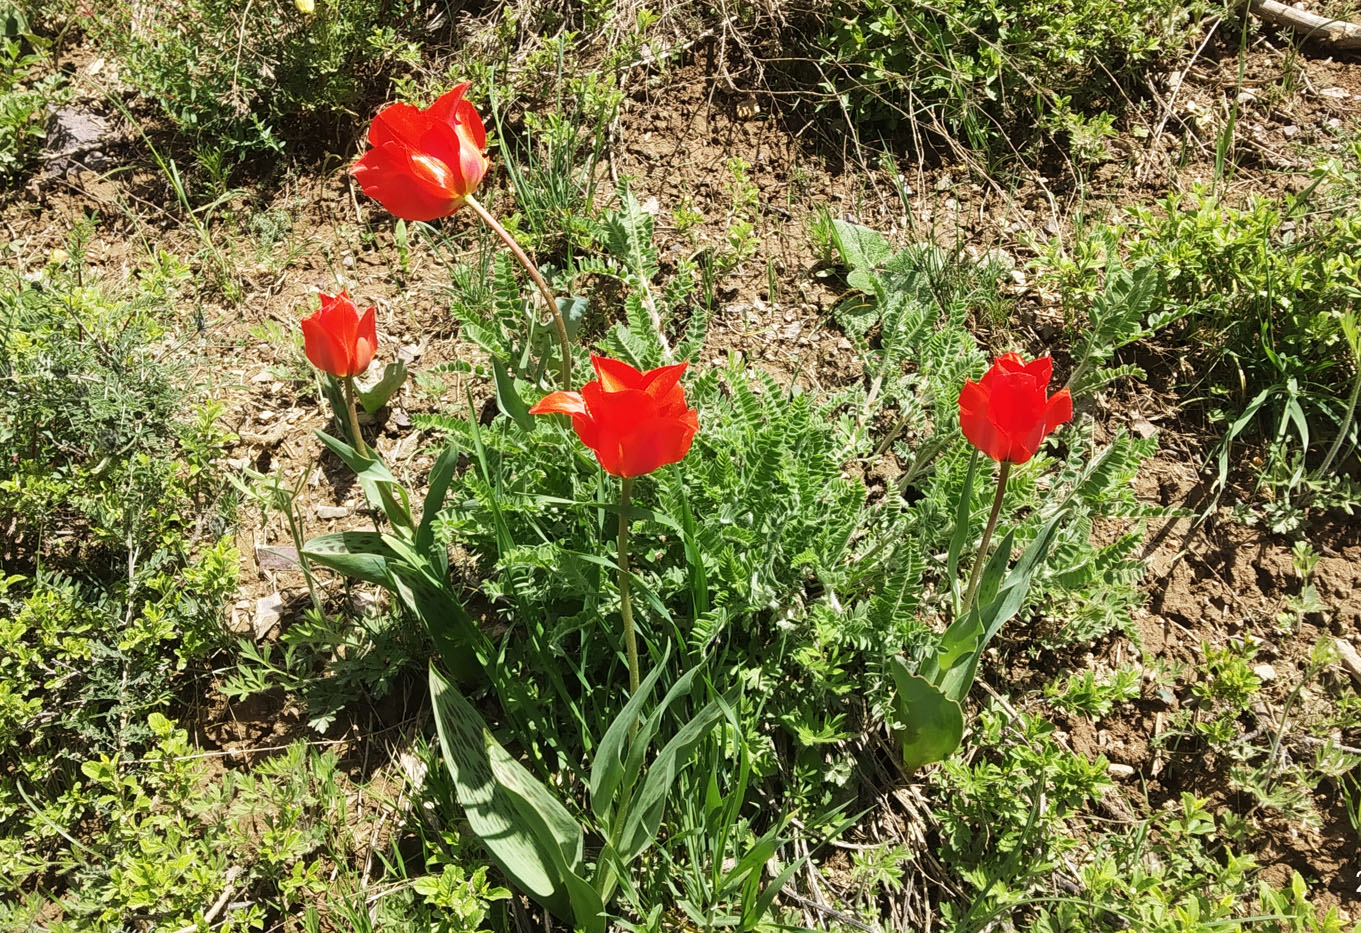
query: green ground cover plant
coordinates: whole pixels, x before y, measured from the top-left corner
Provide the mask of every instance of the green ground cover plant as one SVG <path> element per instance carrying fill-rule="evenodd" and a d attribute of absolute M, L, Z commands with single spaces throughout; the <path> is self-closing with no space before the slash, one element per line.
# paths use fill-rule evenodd
<path fill-rule="evenodd" d="M 1144 654 L 1148 527 L 1185 517 L 1136 497 L 1132 481 L 1159 455 L 1157 438 L 1127 434 L 1106 405 L 1161 339 L 1193 347 L 1199 382 L 1185 387 L 1235 444 L 1265 436 L 1264 504 L 1241 513 L 1302 534 L 1311 508 L 1351 504 L 1357 387 L 1355 155 L 1323 165 L 1299 194 L 1237 201 L 1216 187 L 1167 199 L 1039 250 L 1039 288 L 1061 291 L 1072 329 L 1037 326 L 1003 256 L 853 224 L 832 195 L 811 222 L 817 266 L 791 284 L 764 247 L 773 173 L 751 149 L 712 161 L 708 192 L 681 178 L 681 204 L 645 200 L 613 145 L 640 86 L 705 42 L 726 56 L 762 12 L 582 5 L 480 9 L 455 81 L 424 40 L 445 28 L 443 5 L 298 3 L 238 8 L 191 0 L 176 18 L 139 6 L 98 11 L 91 35 L 196 144 L 201 174 L 188 179 L 159 147 L 151 155 L 179 203 L 181 262 L 128 210 L 146 255 L 116 254 L 134 273 L 95 272 L 90 221 L 44 263 L 17 236 L 0 286 L 0 930 L 186 933 L 190 930 L 383 931 L 888 929 L 1356 933 L 1334 878 L 1312 876 L 1253 840 L 1274 824 L 1317 833 L 1357 814 L 1356 700 L 1331 634 L 1295 667 L 1263 647 L 1323 631 L 1337 574 L 1301 539 L 1288 598 L 1203 641 L 1175 671 Z M 1198 27 L 1199 8 L 1153 4 L 886 8 L 870 0 L 821 20 L 827 87 L 858 125 L 927 127 L 995 157 L 1056 136 L 1085 159 L 1112 129 L 1122 90 Z M 284 151 L 291 134 L 347 124 L 394 87 L 418 104 L 380 111 L 353 177 L 357 226 L 321 232 L 299 197 L 264 212 L 228 180 L 235 160 Z M 222 407 L 194 381 L 202 342 L 216 363 L 249 355 L 249 386 L 231 384 L 228 405 L 271 405 L 322 429 L 226 470 Z M 284 624 L 264 637 L 227 635 L 223 607 L 254 584 L 236 580 L 235 522 L 297 548 Z M 777 360 L 725 339 L 761 272 L 764 300 L 810 311 L 837 364 L 810 348 Z M 1104 729 L 1141 722 L 1150 709 L 1171 710 L 1146 740 L 1181 769 L 1211 768 L 1210 799 L 1115 762 Z M 242 748 L 216 738 L 203 699 L 231 716 L 261 707 L 278 743 Z M 727 228 L 707 250 L 694 238 L 694 192 Z M 309 506 L 329 493 L 347 515 L 322 522 Z M 233 267 L 269 271 L 267 286 Z"/>
<path fill-rule="evenodd" d="M 1036 261 L 1043 280 L 1058 286 L 1071 309 L 1077 322 L 1094 324 L 1114 347 L 1164 330 L 1186 340 L 1203 375 L 1183 390 L 1225 434 L 1213 458 L 1219 488 L 1228 480 L 1234 445 L 1251 440 L 1265 452 L 1255 485 L 1268 491 L 1261 517 L 1276 531 L 1299 529 L 1305 505 L 1352 507 L 1358 499 L 1355 484 L 1341 468 L 1357 449 L 1356 387 L 1360 357 L 1355 316 L 1361 278 L 1355 257 L 1361 244 L 1361 223 L 1354 209 L 1361 177 L 1361 150 L 1354 145 L 1342 155 L 1318 163 L 1305 190 L 1275 197 L 1252 196 L 1243 204 L 1204 189 L 1172 197 L 1153 207 L 1134 207 L 1117 223 L 1090 227 L 1070 251 L 1052 241 Z"/>
<path fill-rule="evenodd" d="M 34 168 L 45 141 L 49 107 L 53 102 L 59 102 L 69 93 L 65 76 L 49 70 L 44 52 L 48 41 L 31 33 L 28 20 L 21 11 L 6 4 L 0 4 L 0 184 L 9 185 L 23 178 Z"/>
<path fill-rule="evenodd" d="M 121 59 L 122 79 L 159 106 L 171 123 L 191 140 L 203 159 L 224 161 L 229 166 L 252 154 L 274 153 L 349 125 L 374 96 L 381 98 L 390 78 L 413 65 L 428 11 L 424 5 L 396 0 L 378 3 L 324 0 L 313 4 L 261 3 L 247 5 L 219 0 L 192 0 L 180 6 L 143 6 L 125 3 L 102 5 L 88 25 L 102 46 Z"/>
<path fill-rule="evenodd" d="M 1160 56 L 1180 53 L 1208 10 L 1204 4 L 1162 0 L 1112 4 L 1106 0 L 1064 0 L 1058 4 L 1013 0 L 989 2 L 838 2 L 815 10 L 814 65 L 825 89 L 851 125 L 910 126 L 918 146 L 949 138 L 989 159 L 1003 162 L 1033 154 L 1029 148 L 1044 137 L 1061 140 L 1065 151 L 1078 162 L 1104 154 L 1114 117 L 1142 92 L 1130 89 L 1143 68 Z"/>
<path fill-rule="evenodd" d="M 77 870 L 86 850 L 70 846 L 66 827 L 93 817 L 94 799 L 81 777 L 81 767 L 92 758 L 131 759 L 158 739 L 148 722 L 173 701 L 177 679 L 223 646 L 222 605 L 235 588 L 237 557 L 228 529 L 232 500 L 222 497 L 217 462 L 227 438 L 216 422 L 220 410 L 207 401 L 186 402 L 170 311 L 187 282 L 187 270 L 166 256 L 135 284 L 94 279 L 86 270 L 82 244 L 92 231 L 93 220 L 33 278 L 7 273 L 1 285 L 0 458 L 0 519 L 9 530 L 3 553 L 3 686 L 0 690 L 0 742 L 7 765 L 0 777 L 0 820 L 4 826 L 3 874 L 7 890 L 22 891 Z"/>

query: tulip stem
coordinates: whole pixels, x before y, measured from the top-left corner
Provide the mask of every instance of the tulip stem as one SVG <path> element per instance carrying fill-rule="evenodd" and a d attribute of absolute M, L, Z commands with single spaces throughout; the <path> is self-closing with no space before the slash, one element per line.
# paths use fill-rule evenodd
<path fill-rule="evenodd" d="M 502 240 L 536 284 L 553 317 L 561 350 L 560 372 L 563 388 L 571 388 L 571 358 L 570 341 L 565 322 L 560 311 L 554 294 L 539 270 L 512 236 L 479 201 L 469 194 L 463 200 L 493 231 Z"/>
<path fill-rule="evenodd" d="M 630 697 L 636 693 L 639 686 L 639 661 L 631 605 L 629 560 L 628 556 L 629 510 L 631 502 L 632 477 L 622 477 L 620 487 L 618 525 L 618 549 L 619 587 L 624 640 L 629 668 Z"/>
<path fill-rule="evenodd" d="M 354 384 L 353 377 L 345 377 L 343 381 L 345 402 L 347 410 L 348 420 L 353 438 L 356 451 L 363 457 L 369 457 L 369 452 L 363 437 L 357 415 Z"/>
<path fill-rule="evenodd" d="M 989 517 L 980 544 L 977 556 L 972 567 L 968 587 L 962 604 L 960 618 L 965 617 L 969 613 L 980 582 L 983 568 L 985 564 L 990 541 L 998 521 L 1011 466 L 1010 461 L 1000 461 L 996 492 Z"/>

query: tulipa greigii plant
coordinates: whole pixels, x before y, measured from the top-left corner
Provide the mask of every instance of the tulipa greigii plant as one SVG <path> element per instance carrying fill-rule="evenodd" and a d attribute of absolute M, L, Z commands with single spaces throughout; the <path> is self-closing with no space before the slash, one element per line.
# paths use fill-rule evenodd
<path fill-rule="evenodd" d="M 681 363 L 641 372 L 623 361 L 592 355 L 592 363 L 598 378 L 585 384 L 580 392 L 559 391 L 548 395 L 529 410 L 531 414 L 569 414 L 578 437 L 596 456 L 604 472 L 620 478 L 617 551 L 622 630 L 627 654 L 630 694 L 639 689 L 639 664 L 632 610 L 628 550 L 629 513 L 633 479 L 685 458 L 699 426 L 697 411 L 686 406 L 684 390 L 679 381 L 688 364 Z"/>
<path fill-rule="evenodd" d="M 915 675 L 900 657 L 891 669 L 897 691 L 894 700 L 897 734 L 908 771 L 949 756 L 959 747 L 963 733 L 962 701 L 972 686 L 980 655 L 1002 626 L 1019 610 L 1035 572 L 1043 562 L 1063 511 L 1056 511 L 1010 572 L 1006 573 L 1013 539 L 1009 533 L 990 561 L 987 553 L 1002 510 L 1010 467 L 1028 462 L 1048 435 L 1073 416 L 1071 395 L 1067 387 L 1048 396 L 1053 361 L 1045 356 L 1027 363 L 1011 353 L 999 356 L 980 382 L 967 379 L 959 397 L 960 425 L 965 436 L 975 449 L 960 499 L 948 559 L 948 579 L 955 584 L 959 559 L 970 537 L 970 506 L 980 453 L 998 463 L 996 491 L 962 597 L 955 603 L 954 617 L 934 651 L 925 657 Z"/>
<path fill-rule="evenodd" d="M 406 103 L 395 103 L 380 111 L 372 121 L 369 136 L 371 147 L 350 170 L 366 194 L 401 220 L 428 221 L 452 215 L 466 204 L 498 236 L 533 280 L 553 318 L 559 342 L 561 385 L 571 385 L 571 342 L 559 304 L 545 278 L 509 232 L 473 195 L 490 165 L 485 153 L 487 137 L 483 121 L 475 108 L 464 96 L 470 83 L 464 81 L 423 110 Z"/>

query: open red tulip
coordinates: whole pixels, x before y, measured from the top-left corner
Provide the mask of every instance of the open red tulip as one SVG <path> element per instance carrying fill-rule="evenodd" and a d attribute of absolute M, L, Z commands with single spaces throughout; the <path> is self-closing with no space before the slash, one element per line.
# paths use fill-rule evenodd
<path fill-rule="evenodd" d="M 986 455 L 999 462 L 1024 463 L 1032 457 L 1046 436 L 1073 416 L 1072 402 L 1069 390 L 1065 388 L 1051 396 L 1046 395 L 1052 373 L 1052 359 L 1046 356 L 1025 364 L 1014 352 L 998 357 L 980 382 L 967 380 L 959 396 L 961 426 L 967 439 Z"/>
<path fill-rule="evenodd" d="M 375 308 L 371 307 L 361 316 L 345 291 L 333 296 L 320 294 L 321 307 L 309 317 L 301 321 L 307 357 L 317 368 L 339 378 L 353 377 L 365 371 L 372 359 L 377 346 Z"/>
<path fill-rule="evenodd" d="M 529 410 L 533 414 L 561 413 L 570 415 L 578 438 L 595 453 L 604 471 L 618 477 L 637 477 L 684 458 L 699 427 L 697 410 L 688 407 L 679 381 L 688 364 L 681 363 L 641 372 L 623 361 L 591 355 L 597 378 L 587 383 L 580 392 L 559 391 L 548 395 Z"/>
<path fill-rule="evenodd" d="M 377 200 L 396 217 L 414 221 L 426 221 L 453 214 L 477 187 L 490 164 L 483 153 L 487 136 L 480 116 L 464 94 L 469 85 L 468 81 L 450 90 L 424 111 L 407 103 L 396 103 L 380 111 L 372 122 L 368 139 L 373 147 L 360 158 L 351 171 L 367 195 Z"/>

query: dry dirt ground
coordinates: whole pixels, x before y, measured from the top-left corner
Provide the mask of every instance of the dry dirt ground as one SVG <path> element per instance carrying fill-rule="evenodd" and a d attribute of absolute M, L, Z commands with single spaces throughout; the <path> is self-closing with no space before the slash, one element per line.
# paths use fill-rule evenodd
<path fill-rule="evenodd" d="M 899 242 L 927 236 L 978 255 L 1000 249 L 1017 261 L 1011 334 L 1041 353 L 1061 336 L 1066 321 L 1057 296 L 1035 290 L 1025 270 L 1035 239 L 1070 236 L 1075 213 L 1095 218 L 1211 178 L 1216 135 L 1228 105 L 1239 106 L 1234 193 L 1292 191 L 1304 185 L 1310 150 L 1355 131 L 1361 107 L 1361 64 L 1281 51 L 1261 41 L 1248 53 L 1242 82 L 1236 48 L 1213 39 L 1188 71 L 1152 77 L 1147 102 L 1112 146 L 1113 158 L 1091 170 L 1082 189 L 1066 173 L 989 183 L 945 159 L 926 165 L 903 151 L 896 180 L 855 145 L 763 108 L 712 80 L 702 55 L 649 82 L 626 100 L 612 138 L 608 169 L 657 210 L 660 252 L 667 263 L 723 238 L 730 199 L 722 166 L 733 156 L 746 160 L 760 195 L 756 254 L 718 284 L 718 304 L 704 353 L 710 359 L 738 350 L 753 364 L 816 389 L 860 378 L 830 317 L 840 287 L 815 256 L 809 230 L 819 209 L 886 231 Z M 186 333 L 199 315 L 204 326 L 187 338 L 206 360 L 201 376 L 226 407 L 225 424 L 238 437 L 231 462 L 296 481 L 306 535 L 364 525 L 358 491 L 323 453 L 313 434 L 326 420 L 307 383 L 287 378 L 297 352 L 279 341 L 314 304 L 314 292 L 341 284 L 379 309 L 380 360 L 405 358 L 414 371 L 470 356 L 472 350 L 442 313 L 446 262 L 429 244 L 415 243 L 405 265 L 394 250 L 387 215 L 362 198 L 334 159 L 329 169 L 237 196 L 208 235 L 218 245 L 253 212 L 276 211 L 292 232 L 258 253 L 236 250 L 227 257 L 242 298 L 231 303 L 209 289 L 185 313 Z M 1218 645 L 1251 629 L 1265 640 L 1256 659 L 1274 669 L 1263 699 L 1277 708 L 1300 678 L 1312 644 L 1325 631 L 1361 646 L 1361 521 L 1336 515 L 1309 535 L 1322 556 L 1314 580 L 1329 612 L 1310 616 L 1289 636 L 1275 637 L 1267 624 L 1299 589 L 1287 543 L 1218 515 L 1192 529 L 1185 519 L 1149 539 L 1147 601 L 1136 638 L 1114 637 L 1072 658 L 1025 662 L 992 687 L 1029 703 L 1056 665 L 1111 667 L 1128 660 L 1195 667 L 1203 644 Z M 60 161 L 2 212 L 24 272 L 38 267 L 84 213 L 100 215 L 87 260 L 115 280 L 141 265 L 151 244 L 193 260 L 203 280 L 213 273 L 205 242 L 185 224 L 163 176 L 147 158 L 144 142 L 92 93 L 78 103 L 107 124 L 109 146 Z M 1155 740 L 1187 692 L 1164 697 L 1152 691 L 1094 729 L 1086 720 L 1059 721 L 1074 748 L 1126 766 L 1126 789 L 1159 803 L 1188 790 L 1229 806 L 1224 767 L 1193 747 L 1164 747 Z M 1162 451 L 1137 480 L 1140 497 L 1163 506 L 1195 506 L 1205 487 L 1201 466 L 1214 436 L 1169 395 L 1134 389 L 1107 398 L 1097 415 L 1111 430 L 1141 421 L 1159 431 Z M 261 549 L 292 544 L 282 521 L 246 507 L 238 536 L 244 566 L 232 625 L 247 638 L 274 639 L 306 602 L 302 576 Z M 1357 846 L 1333 788 L 1319 787 L 1317 804 L 1330 820 L 1320 832 L 1268 825 L 1254 852 L 1281 882 L 1293 868 L 1325 882 L 1323 901 L 1356 908 Z M 228 765 L 310 733 L 296 704 L 280 694 L 227 703 L 206 683 L 197 695 L 197 740 L 229 754 Z M 435 385 L 409 382 L 368 432 L 384 459 L 418 485 L 431 461 L 409 418 L 413 411 L 462 410 L 465 390 L 486 394 L 470 377 L 447 374 Z M 422 690 L 399 687 L 381 701 L 361 701 L 320 740 L 339 744 L 356 773 L 372 771 L 423 722 Z M 674 223 L 674 211 L 689 202 L 705 219 L 683 233 Z M 277 622 L 258 615 L 259 602 L 277 595 L 284 606 Z M 509 203 L 503 187 L 486 195 L 493 207 Z M 1352 689 L 1343 674 L 1328 674 L 1331 689 Z"/>

